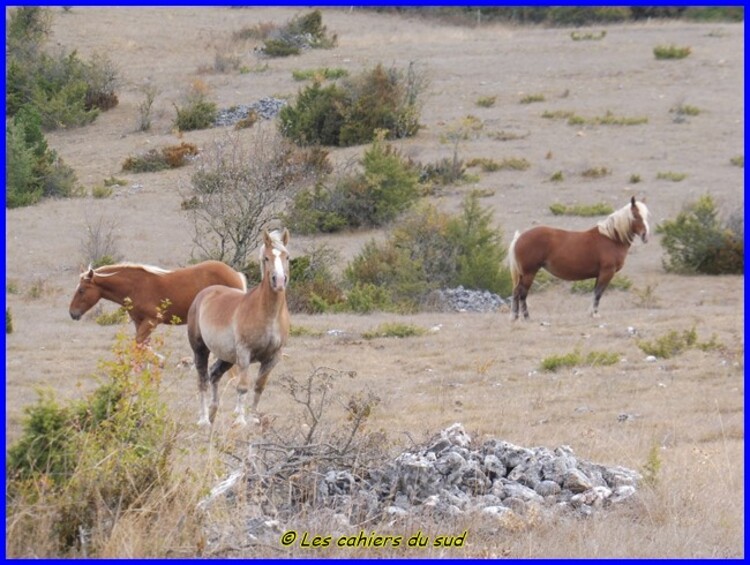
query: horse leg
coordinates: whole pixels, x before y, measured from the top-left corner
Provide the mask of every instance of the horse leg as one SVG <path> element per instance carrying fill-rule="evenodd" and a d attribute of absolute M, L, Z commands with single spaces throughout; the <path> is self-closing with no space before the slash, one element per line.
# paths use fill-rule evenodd
<path fill-rule="evenodd" d="M 240 426 L 245 426 L 247 423 L 245 418 L 244 399 L 249 389 L 249 372 L 250 368 L 249 366 L 239 369 L 239 375 L 237 387 L 237 403 L 234 411 L 236 415 L 235 425 Z"/>
<path fill-rule="evenodd" d="M 512 320 L 518 319 L 519 313 L 519 304 L 525 320 L 530 319 L 526 302 L 526 297 L 536 275 L 536 270 L 532 273 L 528 273 L 521 275 L 519 282 L 513 290 L 512 313 Z"/>
<path fill-rule="evenodd" d="M 600 271 L 600 272 L 596 280 L 594 291 L 594 295 L 591 313 L 591 317 L 598 317 L 598 308 L 601 297 L 603 293 L 609 284 L 615 273 L 615 271 L 613 270 Z"/>
<path fill-rule="evenodd" d="M 218 383 L 224 373 L 232 367 L 234 363 L 227 362 L 220 359 L 217 359 L 210 369 L 209 378 L 212 388 L 212 402 L 209 409 L 208 418 L 211 425 L 214 421 L 218 406 Z"/>
<path fill-rule="evenodd" d="M 198 382 L 200 397 L 200 415 L 198 423 L 199 426 L 206 426 L 210 425 L 209 416 L 205 397 L 208 386 L 208 376 L 207 371 L 209 355 L 209 349 L 202 343 L 193 347 L 194 351 L 194 360 L 196 369 L 198 373 Z"/>
<path fill-rule="evenodd" d="M 261 364 L 254 389 L 254 398 L 252 408 L 253 412 L 257 412 L 257 407 L 261 395 L 266 385 L 267 380 L 273 367 L 277 364 L 280 358 L 278 354 Z"/>
<path fill-rule="evenodd" d="M 145 319 L 133 320 L 136 327 L 136 342 L 140 347 L 144 347 L 151 351 L 158 360 L 158 365 L 161 369 L 164 367 L 165 357 L 162 355 L 156 352 L 150 347 L 149 338 L 157 324 L 152 319 L 145 318 Z"/>

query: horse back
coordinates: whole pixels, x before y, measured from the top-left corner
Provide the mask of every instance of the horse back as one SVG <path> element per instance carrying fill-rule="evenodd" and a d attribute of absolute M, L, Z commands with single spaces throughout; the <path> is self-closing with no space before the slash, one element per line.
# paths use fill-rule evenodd
<path fill-rule="evenodd" d="M 606 238 L 600 234 L 596 228 L 584 231 L 572 231 L 544 226 L 537 226 L 525 232 L 519 237 L 515 247 L 516 259 L 520 264 L 522 272 L 535 271 L 543 267 L 555 276 L 568 280 L 578 280 L 597 276 L 600 266 L 602 254 L 601 247 L 607 245 Z"/>

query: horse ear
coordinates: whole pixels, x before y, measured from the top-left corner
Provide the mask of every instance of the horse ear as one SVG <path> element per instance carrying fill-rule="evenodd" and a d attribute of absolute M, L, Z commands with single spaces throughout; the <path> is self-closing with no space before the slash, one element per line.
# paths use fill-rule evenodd
<path fill-rule="evenodd" d="M 284 245 L 285 246 L 287 245 L 290 238 L 290 234 L 287 228 L 285 228 L 283 233 L 282 236 L 282 242 Z"/>
<path fill-rule="evenodd" d="M 265 228 L 263 231 L 263 237 L 264 245 L 268 248 L 272 247 L 273 246 L 272 241 L 268 232 Z"/>
<path fill-rule="evenodd" d="M 636 205 L 636 200 L 634 196 L 631 196 L 631 206 L 635 207 Z"/>
<path fill-rule="evenodd" d="M 84 278 L 88 280 L 92 280 L 94 275 L 94 271 L 91 265 L 89 265 L 88 270 L 85 274 Z"/>

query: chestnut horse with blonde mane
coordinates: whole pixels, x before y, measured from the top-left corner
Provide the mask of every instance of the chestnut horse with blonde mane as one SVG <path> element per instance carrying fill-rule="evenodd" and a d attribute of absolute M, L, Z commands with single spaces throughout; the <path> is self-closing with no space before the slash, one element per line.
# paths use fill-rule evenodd
<path fill-rule="evenodd" d="M 518 319 L 520 306 L 525 319 L 530 318 L 525 299 L 539 269 L 543 268 L 553 275 L 564 280 L 573 281 L 596 278 L 591 316 L 598 316 L 598 307 L 601 296 L 615 274 L 623 267 L 626 256 L 633 241 L 639 236 L 645 244 L 649 239 L 648 210 L 644 203 L 637 202 L 633 196 L 629 204 L 616 211 L 587 231 L 570 231 L 543 226 L 538 226 L 521 233 L 517 231 L 510 245 L 508 255 L 513 287 L 511 320 Z"/>
<path fill-rule="evenodd" d="M 235 365 L 239 368 L 240 376 L 237 386 L 236 424 L 245 425 L 244 397 L 249 387 L 249 368 L 252 363 L 259 362 L 260 366 L 254 389 L 252 410 L 256 411 L 259 400 L 271 371 L 281 358 L 281 351 L 289 335 L 290 323 L 285 291 L 289 281 L 289 254 L 286 246 L 289 240 L 289 232 L 285 229 L 283 234 L 263 232 L 263 243 L 260 249 L 261 282 L 246 293 L 220 286 L 211 286 L 199 292 L 188 312 L 188 339 L 193 350 L 198 379 L 201 407 L 199 425 L 213 425 L 218 406 L 218 383 L 224 373 Z M 205 397 L 209 380 L 212 387 L 212 400 L 209 412 Z M 209 354 L 213 354 L 216 359 L 208 372 Z"/>
<path fill-rule="evenodd" d="M 195 265 L 171 271 L 152 266 L 128 263 L 104 266 L 94 269 L 90 267 L 82 273 L 69 308 L 70 316 L 77 321 L 102 298 L 124 306 L 127 302 L 127 311 L 136 328 L 136 342 L 143 345 L 158 324 L 186 324 L 188 310 L 198 292 L 211 285 L 223 285 L 243 292 L 247 289 L 245 276 L 220 261 L 205 261 Z"/>

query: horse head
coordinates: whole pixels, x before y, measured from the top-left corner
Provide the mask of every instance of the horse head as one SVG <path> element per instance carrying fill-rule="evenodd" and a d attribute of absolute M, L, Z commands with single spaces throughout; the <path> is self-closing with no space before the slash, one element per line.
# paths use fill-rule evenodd
<path fill-rule="evenodd" d="M 635 197 L 631 197 L 631 232 L 635 235 L 640 237 L 643 243 L 647 243 L 650 235 L 650 229 L 648 223 L 648 218 L 649 212 L 646 206 L 643 202 L 637 202 Z"/>
<path fill-rule="evenodd" d="M 91 308 L 98 302 L 101 297 L 101 289 L 95 284 L 94 279 L 95 272 L 90 265 L 88 269 L 81 273 L 79 282 L 72 299 L 69 309 L 70 316 L 74 320 L 78 320 Z"/>
<path fill-rule="evenodd" d="M 268 277 L 271 289 L 277 292 L 284 291 L 289 281 L 289 254 L 286 246 L 290 237 L 288 229 L 284 229 L 280 237 L 277 231 L 271 232 L 264 230 L 263 235 L 263 244 L 260 250 L 261 275 L 262 281 Z"/>

